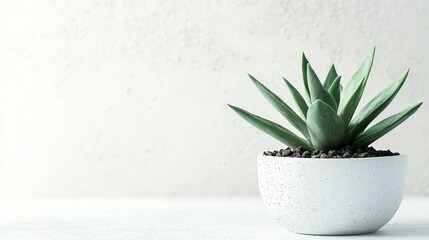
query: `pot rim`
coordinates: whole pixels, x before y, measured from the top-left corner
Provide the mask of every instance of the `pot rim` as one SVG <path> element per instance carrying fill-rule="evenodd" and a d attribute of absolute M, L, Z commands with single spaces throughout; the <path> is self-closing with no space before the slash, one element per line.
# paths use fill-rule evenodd
<path fill-rule="evenodd" d="M 325 161 L 332 162 L 339 161 L 337 162 L 352 161 L 368 161 L 381 160 L 389 158 L 392 158 L 407 159 L 407 155 L 405 154 L 396 155 L 388 156 L 371 157 L 361 158 L 305 158 L 287 157 L 269 156 L 261 154 L 258 154 L 257 157 L 258 159 L 265 158 L 273 158 L 273 160 L 278 160 L 283 159 L 290 160 L 313 161 L 317 162 L 320 161 Z"/>

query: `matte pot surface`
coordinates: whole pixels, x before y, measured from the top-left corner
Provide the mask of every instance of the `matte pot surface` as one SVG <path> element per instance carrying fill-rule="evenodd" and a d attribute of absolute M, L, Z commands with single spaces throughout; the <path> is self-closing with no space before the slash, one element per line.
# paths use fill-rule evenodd
<path fill-rule="evenodd" d="M 403 155 L 369 158 L 324 159 L 276 157 L 258 155 L 258 176 L 260 191 L 263 199 L 271 214 L 290 230 L 297 233 L 319 235 L 342 235 L 361 234 L 375 232 L 389 222 L 398 209 L 403 198 L 407 171 L 407 156 Z"/>

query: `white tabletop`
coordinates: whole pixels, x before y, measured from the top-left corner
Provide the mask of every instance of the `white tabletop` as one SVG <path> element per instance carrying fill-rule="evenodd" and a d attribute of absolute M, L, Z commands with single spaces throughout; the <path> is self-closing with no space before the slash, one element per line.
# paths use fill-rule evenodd
<path fill-rule="evenodd" d="M 374 234 L 357 236 L 335 237 L 324 237 L 293 234 L 274 221 L 258 196 L 246 198 L 182 198 L 138 199 L 49 199 L 27 200 L 0 200 L 0 239 L 12 240 L 17 239 L 122 239 L 184 239 L 188 240 L 199 239 L 232 239 L 237 240 L 244 239 L 248 240 L 257 239 L 403 239 L 429 239 L 429 198 L 423 198 L 409 197 L 404 200 L 398 212 L 390 223 Z"/>

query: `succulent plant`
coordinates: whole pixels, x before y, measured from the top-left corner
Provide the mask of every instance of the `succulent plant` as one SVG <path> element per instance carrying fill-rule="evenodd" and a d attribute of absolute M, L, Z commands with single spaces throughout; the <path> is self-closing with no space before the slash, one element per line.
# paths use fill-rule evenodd
<path fill-rule="evenodd" d="M 248 112 L 236 106 L 228 105 L 243 118 L 254 126 L 290 147 L 302 146 L 305 150 L 334 150 L 349 145 L 355 148 L 366 147 L 396 127 L 417 111 L 422 102 L 416 104 L 375 124 L 368 128 L 369 124 L 389 105 L 403 85 L 408 75 L 409 69 L 398 79 L 368 102 L 356 115 L 355 112 L 364 91 L 373 62 L 375 53 L 375 46 L 361 65 L 344 87 L 340 84 L 341 76 L 338 75 L 334 65 L 330 69 L 323 83 L 321 82 L 303 52 L 302 59 L 302 73 L 306 100 L 289 81 L 283 78 L 285 83 L 299 110 L 300 116 L 286 103 L 254 77 L 249 74 L 251 80 L 270 103 L 302 134 L 304 139 L 281 125 Z"/>

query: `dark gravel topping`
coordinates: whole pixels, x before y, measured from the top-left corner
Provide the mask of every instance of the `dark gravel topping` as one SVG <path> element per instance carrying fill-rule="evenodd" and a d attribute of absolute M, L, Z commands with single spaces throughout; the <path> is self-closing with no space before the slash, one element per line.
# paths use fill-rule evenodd
<path fill-rule="evenodd" d="M 263 153 L 263 155 L 270 156 L 286 157 L 305 158 L 361 158 L 374 157 L 389 156 L 400 155 L 396 152 L 392 152 L 389 150 L 377 150 L 372 147 L 354 149 L 350 146 L 346 146 L 341 148 L 337 150 L 328 150 L 330 151 L 315 150 L 311 152 L 309 151 L 304 151 L 303 147 L 298 147 L 294 149 L 289 147 L 283 149 L 271 151 L 267 151 Z"/>

